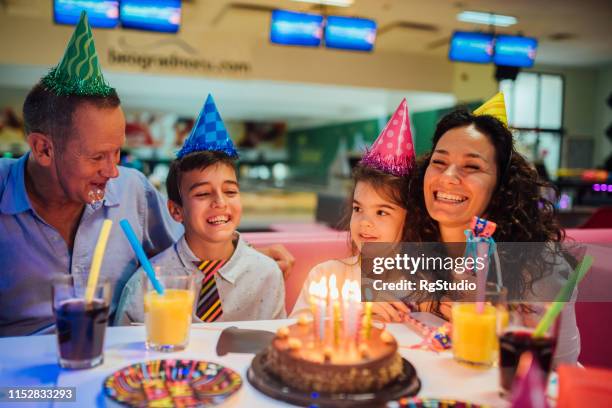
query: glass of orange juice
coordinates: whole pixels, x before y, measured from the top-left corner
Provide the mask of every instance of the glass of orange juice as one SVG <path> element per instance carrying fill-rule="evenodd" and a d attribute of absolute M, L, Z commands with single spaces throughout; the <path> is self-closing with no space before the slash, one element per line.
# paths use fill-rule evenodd
<path fill-rule="evenodd" d="M 188 345 L 190 328 L 194 304 L 194 280 L 193 275 L 173 274 L 156 274 L 158 279 L 164 288 L 164 294 L 160 295 L 156 292 L 148 278 L 144 275 L 144 310 L 146 333 L 146 345 L 148 349 L 166 352 L 183 350 Z"/>
<path fill-rule="evenodd" d="M 493 284 L 487 284 L 487 289 L 484 300 L 484 306 L 480 312 L 476 302 L 454 302 L 452 309 L 452 345 L 454 358 L 459 362 L 480 367 L 490 367 L 497 361 L 499 353 L 499 344 L 498 335 L 508 323 L 506 288 L 499 288 Z"/>

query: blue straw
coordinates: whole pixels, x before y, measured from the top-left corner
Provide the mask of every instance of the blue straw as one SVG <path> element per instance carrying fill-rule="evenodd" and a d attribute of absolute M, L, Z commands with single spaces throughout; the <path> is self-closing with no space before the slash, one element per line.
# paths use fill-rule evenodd
<path fill-rule="evenodd" d="M 164 289 L 160 282 L 156 279 L 154 271 L 152 266 L 145 253 L 143 248 L 135 234 L 135 233 L 127 219 L 123 219 L 120 221 L 120 225 L 124 232 L 127 238 L 138 258 L 143 268 L 152 284 L 154 288 L 160 295 L 164 295 Z"/>

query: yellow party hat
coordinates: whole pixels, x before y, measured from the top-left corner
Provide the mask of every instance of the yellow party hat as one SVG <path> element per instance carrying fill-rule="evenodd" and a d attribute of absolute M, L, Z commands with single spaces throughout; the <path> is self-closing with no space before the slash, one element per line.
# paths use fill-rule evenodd
<path fill-rule="evenodd" d="M 499 92 L 479 107 L 472 113 L 475 115 L 489 115 L 494 117 L 501 121 L 504 125 L 508 126 L 505 102 L 503 92 Z"/>

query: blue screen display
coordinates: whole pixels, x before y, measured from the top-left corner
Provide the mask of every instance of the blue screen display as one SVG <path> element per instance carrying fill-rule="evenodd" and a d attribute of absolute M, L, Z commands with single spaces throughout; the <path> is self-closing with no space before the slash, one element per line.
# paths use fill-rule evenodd
<path fill-rule="evenodd" d="M 515 36 L 499 35 L 496 37 L 494 58 L 493 60 L 496 65 L 519 67 L 532 67 L 534 63 L 538 43 L 535 38 Z"/>
<path fill-rule="evenodd" d="M 372 20 L 337 16 L 328 16 L 325 31 L 325 45 L 329 48 L 343 49 L 361 51 L 370 51 L 373 49 L 376 37 L 376 22 Z"/>
<path fill-rule="evenodd" d="M 172 33 L 178 32 L 181 21 L 181 0 L 121 0 L 120 7 L 120 18 L 122 27 L 142 30 Z"/>
<path fill-rule="evenodd" d="M 87 12 L 88 21 L 91 27 L 100 28 L 113 28 L 117 26 L 119 13 L 119 0 L 54 0 L 53 9 L 55 23 L 60 24 L 74 25 L 78 23 L 82 9 Z"/>
<path fill-rule="evenodd" d="M 452 37 L 449 49 L 449 59 L 453 61 L 480 63 L 491 63 L 493 56 L 494 40 L 494 36 L 491 34 L 472 32 L 455 32 Z"/>
<path fill-rule="evenodd" d="M 274 10 L 272 13 L 270 35 L 270 41 L 277 44 L 316 47 L 320 46 L 322 35 L 323 18 L 321 15 L 291 12 L 283 10 Z"/>

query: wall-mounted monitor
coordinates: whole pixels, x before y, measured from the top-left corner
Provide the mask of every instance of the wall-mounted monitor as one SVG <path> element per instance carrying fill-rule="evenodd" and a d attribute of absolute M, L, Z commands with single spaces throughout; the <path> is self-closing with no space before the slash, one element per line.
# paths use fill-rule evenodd
<path fill-rule="evenodd" d="M 80 15 L 84 9 L 87 13 L 88 21 L 91 27 L 98 28 L 113 28 L 117 26 L 119 14 L 119 0 L 54 0 L 53 5 L 53 13 L 55 23 L 60 24 L 74 25 L 78 23 Z"/>
<path fill-rule="evenodd" d="M 495 41 L 495 49 L 493 61 L 496 65 L 528 68 L 533 66 L 535 58 L 538 43 L 536 39 L 534 38 L 518 36 L 498 35 Z"/>
<path fill-rule="evenodd" d="M 270 42 L 283 45 L 292 45 L 299 46 L 316 47 L 320 46 L 323 32 L 323 16 L 315 14 L 304 13 L 300 13 L 282 10 L 274 10 L 271 17 Z"/>
<path fill-rule="evenodd" d="M 181 20 L 181 0 L 121 0 L 120 5 L 120 19 L 122 27 L 127 28 L 149 31 L 153 31 L 169 33 L 175 33 L 179 31 Z"/>
<path fill-rule="evenodd" d="M 377 26 L 375 21 L 367 19 L 346 17 L 342 16 L 328 16 L 325 29 L 325 46 L 328 48 L 342 49 L 360 51 L 370 51 L 373 49 L 376 37 Z"/>
<path fill-rule="evenodd" d="M 485 33 L 473 32 L 463 32 L 457 31 L 452 36 L 449 49 L 449 59 L 452 61 L 479 63 L 488 63 L 492 62 L 494 47 L 494 35 Z"/>

